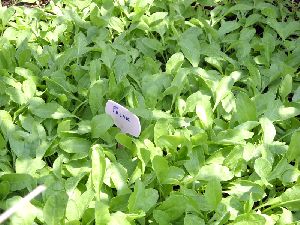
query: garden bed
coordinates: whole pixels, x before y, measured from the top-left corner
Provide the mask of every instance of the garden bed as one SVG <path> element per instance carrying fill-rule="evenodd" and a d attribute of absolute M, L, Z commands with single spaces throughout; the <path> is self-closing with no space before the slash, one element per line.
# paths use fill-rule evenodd
<path fill-rule="evenodd" d="M 259 225 L 296 224 L 300 219 L 300 172 L 299 168 L 300 124 L 300 29 L 298 1 L 247 0 L 239 1 L 148 0 L 134 1 L 63 0 L 59 1 L 41 1 L 32 3 L 3 1 L 0 13 L 0 209 L 2 213 L 39 185 L 48 189 L 10 219 L 11 224 L 45 224 L 150 225 L 255 224 Z M 109 99 L 127 108 L 138 117 L 142 128 L 132 136 L 121 132 L 104 108 Z M 123 117 L 122 125 L 130 122 L 132 114 L 114 103 L 118 108 L 113 117 Z"/>

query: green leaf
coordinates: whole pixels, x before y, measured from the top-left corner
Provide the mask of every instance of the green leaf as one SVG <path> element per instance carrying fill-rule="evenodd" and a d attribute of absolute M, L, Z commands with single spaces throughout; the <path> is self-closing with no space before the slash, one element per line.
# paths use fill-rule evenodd
<path fill-rule="evenodd" d="M 167 62 L 166 67 L 166 72 L 169 74 L 175 74 L 181 66 L 183 64 L 184 60 L 184 55 L 180 52 L 178 53 L 176 53 L 171 56 Z"/>
<path fill-rule="evenodd" d="M 267 159 L 261 158 L 259 158 L 255 160 L 254 167 L 255 172 L 264 180 L 268 180 L 268 176 L 272 170 L 272 165 Z"/>
<path fill-rule="evenodd" d="M 127 135 L 123 133 L 118 133 L 115 137 L 118 143 L 127 148 L 130 150 L 133 150 L 135 147 L 133 143 L 133 138 L 132 138 Z"/>
<path fill-rule="evenodd" d="M 217 69 L 218 69 L 218 70 L 221 74 L 223 70 L 222 68 L 223 64 L 222 66 L 222 61 L 224 61 L 224 59 L 217 57 L 205 57 L 204 60 L 208 63 L 210 64 Z"/>
<path fill-rule="evenodd" d="M 90 107 L 93 114 L 94 115 L 101 109 L 103 102 L 103 98 L 106 93 L 104 80 L 103 82 L 101 79 L 100 81 L 96 81 L 90 88 L 89 90 L 89 94 L 88 98 Z"/>
<path fill-rule="evenodd" d="M 116 212 L 112 214 L 111 213 L 111 218 L 108 224 L 109 225 L 119 224 L 122 225 L 131 225 L 129 216 L 122 212 L 118 211 L 119 212 Z"/>
<path fill-rule="evenodd" d="M 241 75 L 241 73 L 237 71 L 236 71 L 234 72 L 233 72 L 228 76 L 223 77 L 219 82 L 216 88 L 215 93 L 215 104 L 213 108 L 213 112 L 215 110 L 217 106 L 223 98 L 224 98 L 229 94 L 231 89 L 236 81 L 240 79 Z"/>
<path fill-rule="evenodd" d="M 157 146 L 162 148 L 165 147 L 171 152 L 173 152 L 173 149 L 176 149 L 179 145 L 183 146 L 185 145 L 189 146 L 189 142 L 188 141 L 184 136 L 168 135 L 162 135 L 158 140 Z"/>
<path fill-rule="evenodd" d="M 227 193 L 232 196 L 235 196 L 242 201 L 249 201 L 251 197 L 252 198 L 254 202 L 262 200 L 266 195 L 263 188 L 260 185 L 250 181 L 246 180 L 241 180 L 241 181 L 233 183 L 233 184 L 226 193 Z"/>
<path fill-rule="evenodd" d="M 11 87 L 8 87 L 6 90 L 8 95 L 10 96 L 10 99 L 18 104 L 20 104 L 20 105 L 25 103 L 26 101 L 25 96 L 24 98 L 24 93 L 19 89 Z"/>
<path fill-rule="evenodd" d="M 276 131 L 275 127 L 271 121 L 268 118 L 262 117 L 259 121 L 261 125 L 263 132 L 263 142 L 266 144 L 271 144 L 273 141 L 276 135 Z"/>
<path fill-rule="evenodd" d="M 294 132 L 291 138 L 291 141 L 289 145 L 288 150 L 286 154 L 289 163 L 290 161 L 296 160 L 298 163 L 300 160 L 300 154 L 299 150 L 300 142 L 300 131 L 296 131 L 298 132 Z"/>
<path fill-rule="evenodd" d="M 238 94 L 236 101 L 236 108 L 238 121 L 239 123 L 243 123 L 249 121 L 256 121 L 256 108 L 255 104 L 248 96 L 248 95 L 242 92 Z"/>
<path fill-rule="evenodd" d="M 203 95 L 203 93 L 199 91 L 198 91 L 194 93 L 187 97 L 189 98 L 186 99 L 185 106 L 185 112 L 195 112 L 196 105 L 200 102 L 202 98 L 210 98 L 209 96 L 205 95 Z"/>
<path fill-rule="evenodd" d="M 100 137 L 108 131 L 108 129 L 112 127 L 114 123 L 112 118 L 108 115 L 106 114 L 102 114 L 100 115 L 96 115 L 96 116 L 92 118 L 91 123 L 91 129 L 92 137 L 94 138 L 98 138 Z"/>
<path fill-rule="evenodd" d="M 283 40 L 290 36 L 292 34 L 297 30 L 299 30 L 299 21 L 280 22 L 278 22 L 274 19 L 272 18 L 271 20 L 271 18 L 267 20 L 267 24 L 275 30 Z"/>
<path fill-rule="evenodd" d="M 6 141 L 2 135 L 0 133 L 0 149 L 1 149 L 5 148 L 6 144 Z"/>
<path fill-rule="evenodd" d="M 214 117 L 210 101 L 210 97 L 205 95 L 203 95 L 203 96 L 197 104 L 196 107 L 196 113 L 199 119 L 201 124 L 204 129 L 210 129 L 212 126 Z"/>
<path fill-rule="evenodd" d="M 121 195 L 130 193 L 130 191 L 128 187 L 128 174 L 126 168 L 121 164 L 117 162 L 113 162 L 115 163 L 110 163 L 107 167 L 104 179 L 104 183 L 108 184 L 109 186 L 114 187 L 117 189 L 118 193 L 118 195 Z"/>
<path fill-rule="evenodd" d="M 41 159 L 37 158 L 33 159 L 29 158 L 22 158 L 20 157 L 16 159 L 16 163 L 15 167 L 16 169 L 16 173 L 18 173 L 23 174 L 21 173 L 32 175 L 30 176 L 34 176 L 36 175 L 36 171 L 42 169 L 45 165 L 46 163 Z"/>
<path fill-rule="evenodd" d="M 242 225 L 253 224 L 262 225 L 266 224 L 266 220 L 262 215 L 251 213 L 247 213 L 249 214 L 242 214 L 237 217 L 234 222 L 233 222 L 229 224 L 236 225 Z"/>
<path fill-rule="evenodd" d="M 250 130 L 251 130 L 259 124 L 258 122 L 252 121 L 248 121 L 238 126 L 233 129 L 229 129 L 219 132 L 217 136 L 213 138 L 213 140 L 215 143 L 224 144 L 240 144 L 245 142 L 244 140 L 248 139 L 253 137 L 254 133 L 249 131 Z"/>
<path fill-rule="evenodd" d="M 128 206 L 129 212 L 139 212 L 137 211 L 142 210 L 146 213 L 155 205 L 159 197 L 157 190 L 153 189 L 154 188 L 145 189 L 144 185 L 141 181 L 137 180 L 135 184 L 134 191 L 130 196 L 128 203 Z M 142 200 L 142 201 L 139 200 L 143 199 Z"/>
<path fill-rule="evenodd" d="M 284 99 L 288 96 L 289 93 L 291 93 L 292 89 L 293 82 L 292 77 L 291 75 L 287 74 L 283 79 L 280 86 L 279 91 L 281 98 Z"/>
<path fill-rule="evenodd" d="M 162 45 L 158 40 L 150 38 L 142 38 L 141 40 L 144 45 L 148 48 L 153 49 L 151 50 L 161 51 L 162 49 Z"/>
<path fill-rule="evenodd" d="M 92 160 L 92 164 L 91 177 L 94 190 L 96 194 L 96 199 L 98 200 L 100 199 L 100 195 L 101 189 L 103 182 L 106 168 L 106 164 L 105 157 L 103 152 L 103 148 L 99 145 L 93 145 L 92 148 L 92 157 L 91 155 Z"/>
<path fill-rule="evenodd" d="M 115 58 L 116 54 L 115 50 L 109 45 L 105 45 L 102 50 L 101 59 L 105 65 L 109 68 L 112 68 L 113 62 Z"/>
<path fill-rule="evenodd" d="M 29 202 L 27 202 L 23 209 L 18 211 L 10 217 L 10 224 L 18 224 L 31 225 L 33 224 L 35 219 L 38 214 L 38 210 L 34 205 Z M 12 207 L 22 200 L 22 197 L 16 196 L 14 196 L 14 197 L 7 199 L 6 203 L 7 207 L 8 208 Z"/>
<path fill-rule="evenodd" d="M 83 138 L 75 137 L 68 137 L 70 138 L 65 138 L 60 141 L 59 144 L 60 148 L 66 152 L 69 153 L 82 153 L 87 155 L 89 150 L 91 146 L 91 142 Z"/>
<path fill-rule="evenodd" d="M 177 183 L 184 177 L 185 173 L 182 169 L 174 166 L 169 166 L 167 161 L 164 157 L 160 156 L 156 155 L 158 156 L 155 156 L 152 162 L 153 168 L 160 183 L 163 184 L 175 184 Z"/>
<path fill-rule="evenodd" d="M 110 220 L 109 206 L 104 202 L 102 201 L 96 201 L 95 206 L 95 224 L 98 225 L 107 225 Z"/>
<path fill-rule="evenodd" d="M 130 64 L 130 60 L 128 56 L 124 54 L 125 55 L 120 55 L 116 56 L 113 67 L 114 68 L 117 82 L 120 82 L 129 72 Z"/>
<path fill-rule="evenodd" d="M 269 180 L 272 180 L 276 178 L 281 178 L 282 174 L 288 169 L 289 165 L 286 158 L 284 156 L 277 164 L 269 175 Z"/>
<path fill-rule="evenodd" d="M 272 101 L 273 104 L 269 104 L 267 109 L 264 113 L 264 116 L 268 118 L 269 120 L 273 122 L 274 121 L 286 120 L 298 116 L 296 115 L 300 115 L 300 104 L 296 103 L 289 103 L 285 105 L 282 105 L 282 103 L 278 101 Z"/>
<path fill-rule="evenodd" d="M 172 102 L 172 106 L 175 102 L 175 101 L 180 94 L 183 90 L 187 77 L 187 76 L 190 71 L 191 70 L 184 68 L 180 68 L 182 69 L 179 69 L 172 82 L 170 86 L 170 87 L 167 88 L 164 93 L 164 96 L 170 95 L 174 96 L 173 97 L 171 104 Z"/>
<path fill-rule="evenodd" d="M 212 210 L 216 210 L 216 209 L 222 198 L 222 187 L 220 183 L 220 181 L 216 180 L 209 180 L 205 190 L 205 194 L 204 195 L 207 203 L 211 209 Z"/>
<path fill-rule="evenodd" d="M 4 28 L 11 19 L 15 12 L 15 9 L 14 9 L 10 7 L 6 8 L 8 7 L 1 7 L 0 10 L 0 14 L 1 24 L 3 28 Z"/>
<path fill-rule="evenodd" d="M 228 222 L 229 218 L 231 220 L 235 220 L 238 214 L 240 214 L 241 211 L 242 213 L 243 207 L 239 199 L 233 196 L 228 196 L 227 198 L 223 198 L 221 203 L 216 211 L 216 215 L 212 218 L 220 222 L 225 223 L 223 222 Z"/>
<path fill-rule="evenodd" d="M 32 190 L 36 185 L 36 181 L 33 177 L 28 174 L 22 174 L 15 173 L 11 174 L 5 174 L 0 177 L 0 180 L 9 183 L 10 191 L 16 191 L 21 190 L 27 188 L 28 190 Z"/>
<path fill-rule="evenodd" d="M 234 21 L 222 21 L 221 24 L 221 26 L 218 31 L 219 36 L 221 36 L 221 37 L 228 33 L 229 33 L 239 28 L 240 26 L 240 24 L 238 22 Z"/>
<path fill-rule="evenodd" d="M 86 37 L 82 32 L 79 32 L 75 35 L 74 40 L 74 47 L 76 47 L 76 56 L 78 57 L 86 53 L 87 49 L 88 41 Z"/>
<path fill-rule="evenodd" d="M 202 167 L 200 169 L 195 179 L 199 180 L 203 180 L 208 181 L 212 180 L 227 181 L 232 179 L 233 177 L 233 175 L 231 171 L 225 166 L 224 166 L 217 164 L 210 164 Z"/>
<path fill-rule="evenodd" d="M 195 215 L 189 214 L 187 214 L 184 219 L 184 225 L 205 225 L 205 221 L 201 218 Z"/>
<path fill-rule="evenodd" d="M 67 204 L 68 198 L 67 194 L 63 192 L 58 192 L 58 193 L 51 195 L 48 197 L 43 208 L 43 216 L 46 224 L 53 225 L 55 225 L 60 224 L 63 219 L 64 218 Z"/>
<path fill-rule="evenodd" d="M 168 14 L 167 12 L 156 12 L 152 14 L 148 17 L 148 21 L 151 26 L 151 24 L 154 25 L 163 20 Z"/>
<path fill-rule="evenodd" d="M 66 208 L 66 218 L 70 221 L 79 221 L 82 217 L 83 214 L 88 207 L 91 201 L 93 200 L 94 196 L 94 192 L 91 190 L 87 190 L 81 195 L 77 192 L 72 194 L 71 198 L 69 198 Z"/>
<path fill-rule="evenodd" d="M 261 21 L 262 17 L 262 15 L 254 13 L 252 14 L 250 14 L 246 19 L 245 27 L 248 27 L 256 23 L 256 22 Z"/>
<path fill-rule="evenodd" d="M 10 185 L 8 181 L 2 181 L 4 182 L 0 182 L 0 191 L 1 189 L 0 194 L 0 199 L 3 200 L 10 192 Z"/>
<path fill-rule="evenodd" d="M 277 222 L 278 225 L 282 225 L 291 224 L 293 223 L 293 213 L 290 211 L 282 207 L 281 210 L 282 208 L 282 213 L 279 220 Z"/>
<path fill-rule="evenodd" d="M 300 210 L 300 186 L 296 184 L 293 187 L 289 188 L 279 196 L 268 200 L 265 204 L 261 205 L 262 206 L 271 206 L 271 207 L 266 209 L 266 211 L 277 207 L 284 207 L 288 209 L 289 210 L 296 211 Z"/>
<path fill-rule="evenodd" d="M 86 134 L 91 132 L 91 121 L 87 120 L 82 120 L 82 121 L 78 123 L 78 133 L 81 134 Z"/>
<path fill-rule="evenodd" d="M 299 102 L 300 98 L 300 85 L 294 92 L 294 94 L 292 100 L 294 102 Z"/>
<path fill-rule="evenodd" d="M 158 224 L 168 225 L 172 224 L 170 223 L 171 219 L 169 215 L 167 215 L 169 214 L 161 210 L 154 210 L 153 212 L 153 216 L 155 220 L 156 220 Z"/>
<path fill-rule="evenodd" d="M 163 217 L 167 217 L 165 218 L 170 221 L 167 222 L 170 222 L 182 217 L 182 216 L 186 209 L 186 205 L 187 203 L 183 195 L 173 193 L 164 201 L 163 201 L 161 205 L 156 208 L 154 212 L 154 217 L 156 221 L 166 220 Z M 157 212 L 159 209 L 159 213 Z M 162 215 L 162 218 L 159 217 L 161 217 Z"/>
<path fill-rule="evenodd" d="M 41 118 L 47 119 L 45 118 L 61 119 L 70 117 L 74 117 L 73 115 L 56 102 L 49 102 L 51 103 L 46 103 L 35 105 L 36 104 L 31 104 L 29 107 L 30 111 L 35 115 Z"/>
<path fill-rule="evenodd" d="M 184 55 L 189 61 L 192 65 L 193 67 L 197 67 L 199 63 L 200 59 L 200 55 L 201 49 L 200 44 L 198 38 L 201 33 L 202 35 L 202 31 L 199 28 L 193 27 L 185 31 L 181 36 L 179 40 L 179 45 Z"/>
<path fill-rule="evenodd" d="M 9 134 L 13 131 L 15 130 L 15 126 L 12 121 L 12 119 L 10 115 L 7 111 L 3 110 L 0 110 L 0 124 L 1 130 L 4 135 L 5 138 L 8 138 Z"/>
<path fill-rule="evenodd" d="M 116 17 L 111 17 L 109 20 L 109 27 L 120 33 L 124 31 L 124 24 L 122 20 L 120 18 Z"/>
<path fill-rule="evenodd" d="M 270 63 L 271 57 L 274 50 L 275 50 L 276 44 L 276 38 L 274 38 L 270 32 L 265 31 L 262 39 L 262 43 L 264 48 L 263 49 L 263 54 L 265 58 L 268 63 L 269 65 Z"/>
<path fill-rule="evenodd" d="M 245 202 L 244 207 L 244 212 L 246 213 L 250 213 L 252 210 L 254 205 L 254 201 L 252 197 L 252 193 L 251 192 L 248 200 L 248 201 Z"/>
<path fill-rule="evenodd" d="M 27 79 L 29 80 L 25 80 L 22 84 L 22 88 L 24 95 L 25 99 L 29 100 L 30 99 L 33 97 L 34 97 L 36 90 L 36 86 L 35 82 L 31 79 Z"/>

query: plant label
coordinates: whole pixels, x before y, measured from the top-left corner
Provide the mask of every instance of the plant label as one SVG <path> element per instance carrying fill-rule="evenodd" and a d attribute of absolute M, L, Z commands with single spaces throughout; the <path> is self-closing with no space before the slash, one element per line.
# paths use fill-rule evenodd
<path fill-rule="evenodd" d="M 111 100 L 107 100 L 109 101 L 106 103 L 105 112 L 113 118 L 114 122 L 115 125 L 120 128 L 123 133 L 127 133 L 136 137 L 140 136 L 141 131 L 141 127 L 139 119 L 137 116 L 121 105 Z"/>

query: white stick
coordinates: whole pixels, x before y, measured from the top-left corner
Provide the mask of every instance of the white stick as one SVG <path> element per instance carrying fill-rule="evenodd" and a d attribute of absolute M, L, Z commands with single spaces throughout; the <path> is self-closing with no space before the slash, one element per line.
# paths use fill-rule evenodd
<path fill-rule="evenodd" d="M 0 224 L 4 222 L 6 220 L 13 214 L 19 210 L 23 207 L 34 198 L 47 189 L 46 188 L 44 185 L 40 185 L 27 195 L 23 198 L 17 203 L 2 214 L 0 216 Z"/>

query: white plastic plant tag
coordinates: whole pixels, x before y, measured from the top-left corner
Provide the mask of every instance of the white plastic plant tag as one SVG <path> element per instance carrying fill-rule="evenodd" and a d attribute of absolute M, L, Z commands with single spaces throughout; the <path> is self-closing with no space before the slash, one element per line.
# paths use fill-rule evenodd
<path fill-rule="evenodd" d="M 111 100 L 109 100 L 106 104 L 105 110 L 106 114 L 110 115 L 113 119 L 116 126 L 120 128 L 123 133 L 127 133 L 136 137 L 140 136 L 141 131 L 141 127 L 139 119 L 137 116 L 121 105 Z"/>

